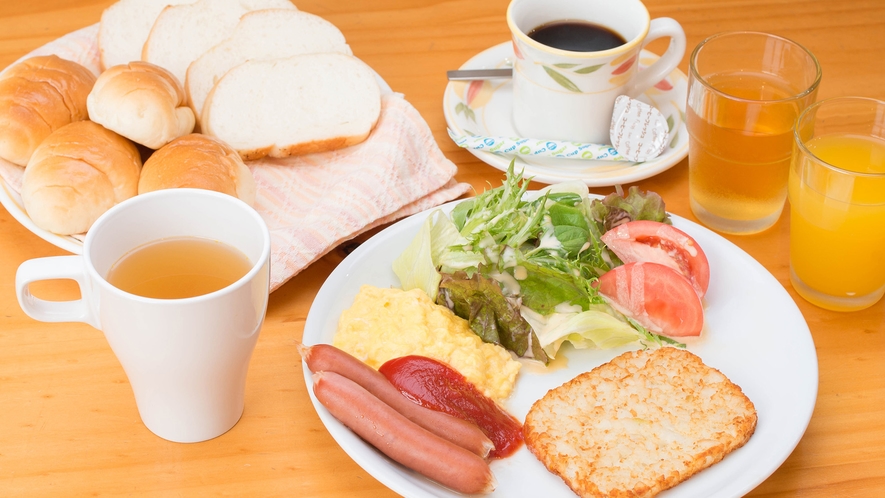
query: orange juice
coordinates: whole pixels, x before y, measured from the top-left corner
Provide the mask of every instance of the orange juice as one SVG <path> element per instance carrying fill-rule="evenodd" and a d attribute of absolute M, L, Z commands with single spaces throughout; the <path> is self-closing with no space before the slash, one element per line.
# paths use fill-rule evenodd
<path fill-rule="evenodd" d="M 802 91 L 770 75 L 736 72 L 706 76 L 705 81 L 719 92 L 691 90 L 699 97 L 690 99 L 687 109 L 687 125 L 690 136 L 689 186 L 692 210 L 704 224 L 725 232 L 746 233 L 763 230 L 774 223 L 781 213 L 787 193 L 787 182 L 792 146 L 792 124 L 811 98 L 790 99 Z"/>
<path fill-rule="evenodd" d="M 818 158 L 830 164 L 857 174 L 840 172 L 824 166 L 802 151 L 796 154 L 789 174 L 789 193 L 791 204 L 791 230 L 790 249 L 791 277 L 795 289 L 810 302 L 824 308 L 848 311 L 867 307 L 875 303 L 885 291 L 885 140 L 866 136 L 835 134 L 815 137 L 806 142 L 806 148 Z"/>

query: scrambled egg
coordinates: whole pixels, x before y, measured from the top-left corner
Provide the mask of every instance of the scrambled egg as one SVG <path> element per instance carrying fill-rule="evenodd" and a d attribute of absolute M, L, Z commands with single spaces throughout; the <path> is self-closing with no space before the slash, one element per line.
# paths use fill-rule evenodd
<path fill-rule="evenodd" d="M 445 362 L 458 371 L 488 397 L 500 402 L 510 395 L 521 364 L 513 359 L 508 351 L 497 345 L 484 342 L 470 330 L 467 321 L 457 316 L 448 309 L 432 302 L 426 293 L 418 288 L 408 291 L 392 288 L 385 289 L 363 285 L 352 306 L 341 315 L 333 344 L 377 369 L 388 360 L 409 355 L 421 355 Z"/>

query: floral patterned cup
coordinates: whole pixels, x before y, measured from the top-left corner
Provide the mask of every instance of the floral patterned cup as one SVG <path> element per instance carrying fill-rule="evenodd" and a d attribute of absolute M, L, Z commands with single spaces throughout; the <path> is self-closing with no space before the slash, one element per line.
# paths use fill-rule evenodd
<path fill-rule="evenodd" d="M 516 129 L 523 137 L 594 143 L 609 143 L 609 130 L 615 98 L 621 95 L 636 97 L 668 75 L 677 67 L 685 52 L 686 40 L 682 28 L 675 20 L 668 18 L 651 19 L 645 6 L 638 0 L 512 0 L 507 11 L 507 21 L 511 32 L 515 57 L 513 79 L 513 118 Z M 612 49 L 593 52 L 580 52 L 558 49 L 540 43 L 527 35 L 535 28 L 556 21 L 582 21 L 604 26 L 622 36 L 627 42 Z M 648 68 L 638 72 L 638 61 L 641 49 L 650 41 L 668 36 L 671 42 L 662 57 Z"/>

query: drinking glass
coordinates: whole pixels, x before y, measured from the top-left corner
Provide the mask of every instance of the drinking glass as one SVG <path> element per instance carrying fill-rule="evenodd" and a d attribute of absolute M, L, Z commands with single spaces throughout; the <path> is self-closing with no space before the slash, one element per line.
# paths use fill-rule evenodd
<path fill-rule="evenodd" d="M 749 234 L 766 230 L 779 219 L 787 196 L 787 180 L 792 148 L 792 127 L 799 114 L 814 101 L 821 76 L 821 69 L 814 55 L 796 42 L 771 34 L 754 32 L 726 32 L 709 37 L 698 45 L 691 55 L 686 119 L 689 136 L 689 188 L 691 210 L 703 224 L 720 232 L 736 234 Z"/>
<path fill-rule="evenodd" d="M 803 112 L 796 123 L 794 151 L 789 176 L 789 196 L 791 208 L 790 253 L 790 276 L 793 287 L 803 298 L 820 307 L 840 311 L 853 311 L 872 306 L 885 294 L 885 102 L 861 97 L 841 97 L 822 101 L 811 106 Z"/>

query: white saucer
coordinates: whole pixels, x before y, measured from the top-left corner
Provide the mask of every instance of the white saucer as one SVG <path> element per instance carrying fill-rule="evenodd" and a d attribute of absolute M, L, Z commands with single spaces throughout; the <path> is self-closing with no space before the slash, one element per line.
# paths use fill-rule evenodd
<path fill-rule="evenodd" d="M 639 100 L 654 106 L 667 118 L 670 134 L 669 143 L 662 154 L 653 160 L 642 163 L 611 162 L 556 158 L 543 158 L 497 154 L 479 150 L 468 149 L 472 154 L 493 167 L 506 171 L 512 159 L 524 168 L 524 173 L 536 181 L 549 184 L 572 180 L 584 181 L 588 186 L 597 187 L 631 183 L 659 174 L 684 159 L 688 153 L 688 135 L 685 123 L 685 108 L 687 92 L 687 77 L 677 68 L 666 78 L 640 96 Z M 472 135 L 513 137 L 518 136 L 511 119 L 512 95 L 512 82 L 508 79 L 466 82 L 462 81 L 449 82 L 444 93 L 443 104 L 445 117 L 448 127 L 460 135 Z M 492 47 L 471 58 L 459 69 L 490 69 L 510 66 L 513 58 L 512 43 L 508 41 Z M 640 67 L 647 67 L 660 57 L 643 49 L 640 55 Z"/>

